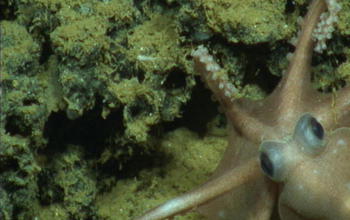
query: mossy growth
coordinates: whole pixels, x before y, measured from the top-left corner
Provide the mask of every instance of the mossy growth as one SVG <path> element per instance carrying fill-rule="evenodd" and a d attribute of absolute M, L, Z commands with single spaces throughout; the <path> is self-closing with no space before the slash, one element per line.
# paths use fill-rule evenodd
<path fill-rule="evenodd" d="M 41 187 L 44 187 L 40 193 L 40 198 L 43 203 L 61 203 L 64 210 L 68 215 L 75 219 L 86 219 L 95 216 L 95 210 L 92 204 L 96 195 L 96 180 L 91 174 L 87 165 L 87 161 L 81 160 L 84 156 L 82 150 L 79 146 L 70 145 L 64 147 L 68 150 L 60 154 L 56 155 L 55 159 L 52 163 L 48 162 L 48 166 L 41 173 L 39 180 L 41 183 Z M 44 212 L 42 217 L 46 215 Z"/>
<path fill-rule="evenodd" d="M 150 0 L 133 1 L 129 0 L 10 0 L 1 10 L 0 66 L 0 219 L 131 219 L 148 209 L 205 181 L 215 167 L 226 144 L 224 121 L 211 128 L 206 127 L 218 113 L 207 113 L 218 106 L 210 100 L 210 94 L 194 71 L 190 53 L 197 45 L 202 44 L 209 48 L 211 52 L 243 96 L 256 99 L 266 96 L 276 85 L 288 64 L 287 54 L 293 51 L 293 46 L 289 43 L 298 30 L 297 17 L 304 15 L 309 1 L 303 0 L 290 1 L 280 0 L 274 1 L 250 0 L 243 4 L 237 0 L 154 1 Z M 313 82 L 316 88 L 328 93 L 349 83 L 349 72 L 350 52 L 348 44 L 349 30 L 349 1 L 338 0 L 342 6 L 334 37 L 327 43 L 328 47 L 326 52 L 313 58 Z M 202 219 L 200 215 L 191 213 L 178 219 Z"/>
<path fill-rule="evenodd" d="M 183 59 L 182 55 L 186 52 L 179 46 L 181 42 L 181 38 L 179 34 L 179 28 L 174 19 L 170 16 L 156 14 L 151 17 L 149 21 L 145 21 L 142 25 L 138 25 L 128 37 L 128 42 L 130 49 L 127 54 L 131 59 L 136 61 L 136 65 L 144 71 L 147 72 L 152 72 L 160 74 L 167 72 L 173 68 L 178 66 L 179 62 L 184 62 L 180 59 Z"/>
<path fill-rule="evenodd" d="M 39 202 L 37 198 L 38 187 L 36 181 L 41 169 L 35 159 L 35 152 L 47 143 L 43 136 L 43 129 L 48 116 L 48 112 L 45 104 L 44 93 L 46 84 L 40 80 L 40 69 L 39 65 L 40 47 L 34 40 L 24 27 L 13 21 L 2 21 L 0 24 L 1 29 L 0 52 L 1 61 L 0 76 L 0 176 L 1 198 L 0 215 L 1 219 L 28 219 L 35 215 Z"/>
<path fill-rule="evenodd" d="M 38 63 L 38 59 L 40 54 L 40 48 L 38 44 L 33 40 L 32 36 L 28 33 L 24 27 L 20 25 L 15 22 L 7 21 L 1 21 L 0 26 L 1 35 L 0 42 L 1 58 L 0 63 L 1 67 L 1 71 L 3 79 L 9 75 L 16 74 L 35 74 L 34 70 Z"/>
<path fill-rule="evenodd" d="M 246 44 L 253 44 L 265 42 L 277 41 L 291 36 L 296 27 L 294 23 L 291 23 L 292 19 L 288 19 L 285 15 L 286 11 L 286 4 L 284 0 L 275 1 L 253 0 L 245 1 L 244 5 L 238 0 L 203 1 L 199 0 L 200 1 L 195 1 L 202 9 L 207 21 L 207 24 L 213 32 L 217 33 L 225 37 L 229 41 L 233 43 L 242 42 Z"/>

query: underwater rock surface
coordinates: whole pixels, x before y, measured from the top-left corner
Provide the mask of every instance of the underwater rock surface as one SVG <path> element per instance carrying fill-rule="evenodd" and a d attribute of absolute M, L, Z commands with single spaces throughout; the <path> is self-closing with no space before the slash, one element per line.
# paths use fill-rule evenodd
<path fill-rule="evenodd" d="M 263 0 L 249 0 L 243 7 L 238 0 L 179 1 L 89 0 L 70 1 L 52 0 L 9 0 L 0 4 L 0 219 L 131 219 L 148 209 L 205 181 L 215 168 L 226 146 L 225 120 L 217 109 L 218 104 L 211 100 L 210 94 L 194 71 L 189 54 L 196 45 L 203 44 L 210 47 L 242 95 L 254 99 L 262 98 L 273 89 L 288 64 L 287 55 L 293 48 L 289 42 L 296 36 L 298 16 L 304 15 L 308 0 L 280 0 L 268 3 Z M 350 57 L 349 36 L 350 2 L 346 0 L 339 1 L 342 7 L 335 33 L 326 52 L 314 58 L 313 85 L 320 90 L 330 92 L 350 81 Z M 178 219 L 202 219 L 198 214 L 192 213 Z"/>

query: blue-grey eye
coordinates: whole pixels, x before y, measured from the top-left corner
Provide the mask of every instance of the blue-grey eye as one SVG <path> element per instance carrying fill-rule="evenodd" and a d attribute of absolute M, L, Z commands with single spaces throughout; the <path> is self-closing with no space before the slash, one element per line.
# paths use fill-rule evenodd
<path fill-rule="evenodd" d="M 270 178 L 275 181 L 283 181 L 285 174 L 285 161 L 283 152 L 284 148 L 283 143 L 278 142 L 274 141 L 263 141 L 261 144 L 259 149 L 260 153 L 259 160 L 260 158 L 260 165 L 263 172 Z"/>
<path fill-rule="evenodd" d="M 318 139 L 322 140 L 324 136 L 324 131 L 322 126 L 315 118 L 311 118 L 310 121 L 310 125 L 313 133 Z"/>
<path fill-rule="evenodd" d="M 269 176 L 273 176 L 274 172 L 274 169 L 273 164 L 268 155 L 266 154 L 268 153 L 262 152 L 260 155 L 260 164 L 262 169 L 265 174 Z"/>
<path fill-rule="evenodd" d="M 312 115 L 308 114 L 303 114 L 305 115 L 301 116 L 295 128 L 294 134 L 294 138 L 301 146 L 303 151 L 307 152 L 308 153 L 315 154 L 319 153 L 322 149 L 324 149 L 325 144 L 324 139 L 324 130 L 322 126 Z"/>

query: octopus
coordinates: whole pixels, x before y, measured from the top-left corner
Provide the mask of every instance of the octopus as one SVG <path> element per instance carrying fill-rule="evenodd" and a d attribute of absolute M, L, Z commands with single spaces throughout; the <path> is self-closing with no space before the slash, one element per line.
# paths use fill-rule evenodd
<path fill-rule="evenodd" d="M 219 219 L 265 220 L 273 218 L 285 220 L 304 220 L 308 219 L 341 220 L 350 219 L 350 85 L 346 85 L 333 93 L 322 93 L 311 87 L 311 61 L 313 50 L 321 48 L 325 45 L 316 45 L 314 33 L 328 22 L 322 21 L 322 14 L 336 1 L 313 0 L 302 24 L 296 47 L 288 68 L 274 91 L 264 99 L 255 101 L 245 98 L 235 98 L 236 87 L 228 81 L 227 76 L 204 46 L 200 46 L 192 53 L 195 68 L 221 105 L 229 123 L 229 144 L 219 165 L 213 175 L 207 182 L 195 189 L 170 200 L 146 213 L 136 220 L 149 220 L 169 218 L 196 209 L 209 219 Z"/>

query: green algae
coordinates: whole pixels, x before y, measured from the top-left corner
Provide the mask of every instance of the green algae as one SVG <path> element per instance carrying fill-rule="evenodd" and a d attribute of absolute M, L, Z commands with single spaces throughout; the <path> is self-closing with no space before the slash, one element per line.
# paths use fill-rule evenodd
<path fill-rule="evenodd" d="M 213 31 L 223 35 L 229 41 L 234 43 L 241 42 L 248 44 L 255 44 L 261 42 L 275 41 L 290 37 L 295 30 L 295 24 L 290 24 L 285 15 L 285 10 L 286 4 L 284 0 L 273 1 L 257 0 L 251 0 L 247 1 L 243 4 L 238 0 L 234 1 L 230 0 L 221 0 L 205 1 L 199 0 L 195 3 L 199 4 L 203 9 L 208 25 Z"/>
<path fill-rule="evenodd" d="M 30 69 L 32 69 L 37 63 L 38 58 L 40 53 L 40 49 L 38 44 L 36 43 L 23 26 L 12 22 L 6 21 L 1 21 L 1 42 L 0 46 L 1 52 L 1 59 L 0 64 L 4 73 L 12 74 L 31 73 Z M 16 53 L 12 52 L 16 50 Z"/>
<path fill-rule="evenodd" d="M 223 122 L 214 121 L 209 109 L 192 103 L 202 103 L 215 108 L 193 68 L 189 54 L 196 45 L 201 44 L 208 46 L 239 90 L 239 95 L 255 99 L 264 97 L 272 88 L 288 64 L 286 56 L 292 46 L 288 43 L 298 30 L 297 19 L 306 11 L 307 1 L 273 1 L 251 0 L 241 5 L 239 1 L 217 0 L 176 1 L 82 0 L 77 1 L 57 0 L 12 0 L 6 7 L 1 24 L 0 53 L 0 107 L 0 219 L 130 219 L 159 204 L 204 182 L 215 168 L 227 143 Z M 346 40 L 349 34 L 349 2 L 343 0 L 334 38 L 328 42 L 328 50 L 315 58 L 313 85 L 327 92 L 350 81 L 350 51 Z M 192 213 L 176 219 L 203 219 L 198 214 Z M 186 128 L 197 127 L 191 123 L 212 126 L 191 131 Z M 204 121 L 187 120 L 203 114 Z"/>
<path fill-rule="evenodd" d="M 130 46 L 130 50 L 127 52 L 130 59 L 137 60 L 136 65 L 140 68 L 147 72 L 161 73 L 166 72 L 178 66 L 178 62 L 182 58 L 181 54 L 185 54 L 184 48 L 180 48 L 181 39 L 179 32 L 179 28 L 175 21 L 171 16 L 155 14 L 147 21 L 135 28 L 132 34 L 129 35 L 128 42 Z"/>
<path fill-rule="evenodd" d="M 96 182 L 90 171 L 85 160 L 81 160 L 83 157 L 82 149 L 77 146 L 69 145 L 71 146 L 67 146 L 67 151 L 61 154 L 58 154 L 53 164 L 49 167 L 47 167 L 46 172 L 40 176 L 40 180 L 43 182 L 42 185 L 46 185 L 45 190 L 42 191 L 40 195 L 41 200 L 49 203 L 56 200 L 62 201 L 62 207 L 65 212 L 77 219 L 84 219 L 89 218 L 94 211 L 94 206 L 91 205 L 95 199 L 96 193 Z"/>

